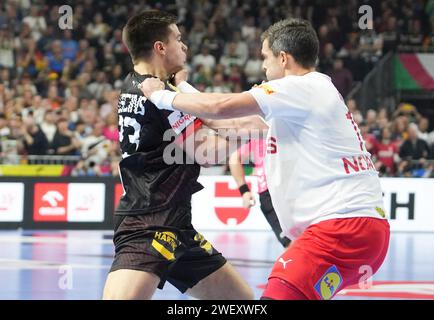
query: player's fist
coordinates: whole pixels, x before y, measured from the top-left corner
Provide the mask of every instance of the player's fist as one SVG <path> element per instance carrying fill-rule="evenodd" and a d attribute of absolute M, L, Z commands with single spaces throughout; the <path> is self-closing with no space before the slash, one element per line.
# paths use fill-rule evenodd
<path fill-rule="evenodd" d="M 247 209 L 255 205 L 255 200 L 251 192 L 246 192 L 242 195 L 243 201 L 243 207 Z"/>
<path fill-rule="evenodd" d="M 138 87 L 147 98 L 150 98 L 152 94 L 156 91 L 165 89 L 165 85 L 160 79 L 156 78 L 147 78 L 141 83 L 140 83 Z"/>
<path fill-rule="evenodd" d="M 174 83 L 177 87 L 181 82 L 189 80 L 188 79 L 188 70 L 185 68 L 177 72 L 174 76 Z"/>

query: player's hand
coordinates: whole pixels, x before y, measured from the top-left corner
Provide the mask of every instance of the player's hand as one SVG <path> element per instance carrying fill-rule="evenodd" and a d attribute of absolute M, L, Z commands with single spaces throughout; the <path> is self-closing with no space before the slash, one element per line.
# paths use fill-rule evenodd
<path fill-rule="evenodd" d="M 189 80 L 188 79 L 188 70 L 185 68 L 177 72 L 174 76 L 174 83 L 177 87 L 181 82 Z"/>
<path fill-rule="evenodd" d="M 146 97 L 148 98 L 156 91 L 165 89 L 165 85 L 160 79 L 156 78 L 148 78 L 138 85 L 139 88 Z"/>
<path fill-rule="evenodd" d="M 251 192 L 245 192 L 242 197 L 243 199 L 243 207 L 247 209 L 255 205 L 255 200 Z"/>

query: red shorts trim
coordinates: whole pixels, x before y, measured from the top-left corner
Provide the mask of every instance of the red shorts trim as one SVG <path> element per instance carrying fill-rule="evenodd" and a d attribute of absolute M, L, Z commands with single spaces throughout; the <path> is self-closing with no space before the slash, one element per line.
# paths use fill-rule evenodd
<path fill-rule="evenodd" d="M 390 234 L 390 227 L 387 220 L 372 218 L 359 217 L 355 218 L 334 219 L 323 221 L 310 226 L 289 247 L 278 259 L 274 266 L 268 280 L 275 278 L 283 279 L 295 288 L 308 299 L 331 299 L 338 292 L 347 286 L 357 284 L 362 278 L 367 278 L 367 269 L 372 275 L 377 272 L 384 260 L 388 250 Z M 272 289 L 264 292 L 268 298 L 276 299 L 283 294 L 273 294 Z"/>

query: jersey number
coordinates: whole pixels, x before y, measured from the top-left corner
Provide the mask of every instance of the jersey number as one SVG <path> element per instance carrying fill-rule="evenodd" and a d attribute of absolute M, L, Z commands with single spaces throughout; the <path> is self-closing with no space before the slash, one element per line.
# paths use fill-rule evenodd
<path fill-rule="evenodd" d="M 134 133 L 128 135 L 129 143 L 137 145 L 136 146 L 136 151 L 139 145 L 140 135 L 141 125 L 137 122 L 135 118 L 128 117 L 124 117 L 120 115 L 119 116 L 119 126 L 120 130 L 119 135 L 119 140 L 121 143 L 124 139 L 124 128 L 131 127 L 134 129 Z"/>
<path fill-rule="evenodd" d="M 350 111 L 349 110 L 346 114 L 346 118 L 351 121 L 351 123 L 357 135 L 357 139 L 358 138 L 361 151 L 364 151 L 363 147 L 364 143 L 361 136 L 360 137 L 359 129 L 357 125 L 354 120 Z"/>

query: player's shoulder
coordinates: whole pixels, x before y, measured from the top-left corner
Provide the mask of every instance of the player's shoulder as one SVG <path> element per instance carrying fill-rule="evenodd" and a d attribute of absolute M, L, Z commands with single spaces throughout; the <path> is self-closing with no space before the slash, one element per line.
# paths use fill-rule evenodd
<path fill-rule="evenodd" d="M 138 89 L 138 85 L 147 77 L 143 76 L 139 77 L 141 75 L 139 75 L 133 71 L 128 74 L 125 78 L 122 85 L 121 89 L 121 93 L 127 93 L 142 96 L 143 94 L 139 88 Z"/>

